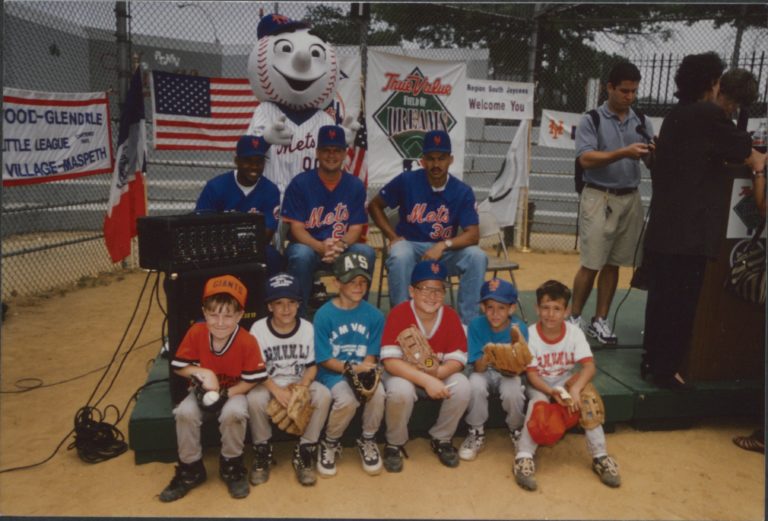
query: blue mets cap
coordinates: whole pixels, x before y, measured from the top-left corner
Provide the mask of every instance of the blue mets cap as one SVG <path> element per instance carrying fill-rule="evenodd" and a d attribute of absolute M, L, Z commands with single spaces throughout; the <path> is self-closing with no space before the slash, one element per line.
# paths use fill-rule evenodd
<path fill-rule="evenodd" d="M 251 157 L 258 156 L 265 157 L 271 145 L 262 137 L 249 135 L 243 135 L 238 141 L 236 149 L 236 157 Z"/>
<path fill-rule="evenodd" d="M 303 29 L 311 27 L 305 22 L 291 19 L 283 15 L 275 14 L 270 14 L 261 18 L 261 19 L 257 27 L 257 39 L 261 39 L 262 37 L 275 35 L 285 32 L 293 31 L 297 29 Z"/>
<path fill-rule="evenodd" d="M 347 148 L 344 128 L 340 126 L 334 125 L 321 126 L 318 133 L 317 148 L 335 147 L 343 149 Z"/>
<path fill-rule="evenodd" d="M 423 155 L 432 152 L 442 152 L 451 153 L 451 143 L 449 134 L 444 131 L 430 131 L 425 134 L 422 151 Z"/>
<path fill-rule="evenodd" d="M 410 284 L 414 286 L 418 283 L 427 280 L 437 280 L 445 283 L 447 279 L 447 269 L 442 262 L 425 260 L 416 264 L 411 275 L 411 280 Z"/>
<path fill-rule="evenodd" d="M 298 301 L 302 299 L 298 280 L 294 277 L 286 273 L 279 273 L 268 279 L 266 289 L 264 301 L 268 303 L 281 298 L 286 298 Z"/>
<path fill-rule="evenodd" d="M 494 278 L 485 282 L 481 288 L 480 302 L 488 300 L 494 300 L 504 304 L 516 304 L 518 300 L 518 292 L 515 286 L 511 283 L 505 280 L 497 278 Z"/>

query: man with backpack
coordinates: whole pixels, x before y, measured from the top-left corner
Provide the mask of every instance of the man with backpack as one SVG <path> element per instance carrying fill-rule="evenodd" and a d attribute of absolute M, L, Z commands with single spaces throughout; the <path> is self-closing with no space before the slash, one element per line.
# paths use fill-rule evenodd
<path fill-rule="evenodd" d="M 577 191 L 579 191 L 579 175 L 583 170 L 583 188 L 580 192 L 579 228 L 581 266 L 574 279 L 572 308 L 570 320 L 604 345 L 614 345 L 619 342 L 606 319 L 618 284 L 619 266 L 635 266 L 640 264 L 641 249 L 639 242 L 644 220 L 642 204 L 638 188 L 641 176 L 640 159 L 650 166 L 654 149 L 652 124 L 643 115 L 630 107 L 636 99 L 641 76 L 636 66 L 628 62 L 620 62 L 610 70 L 606 86 L 608 98 L 601 106 L 583 116 L 575 132 L 577 164 Z M 597 277 L 597 301 L 595 313 L 588 326 L 580 316 Z"/>

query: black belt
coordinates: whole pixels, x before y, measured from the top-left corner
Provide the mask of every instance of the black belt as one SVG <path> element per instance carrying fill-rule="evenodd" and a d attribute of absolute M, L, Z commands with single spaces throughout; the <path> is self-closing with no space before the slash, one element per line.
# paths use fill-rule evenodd
<path fill-rule="evenodd" d="M 637 187 L 629 188 L 609 188 L 594 184 L 590 183 L 585 183 L 585 186 L 590 188 L 618 196 L 625 195 L 633 193 L 637 191 Z"/>

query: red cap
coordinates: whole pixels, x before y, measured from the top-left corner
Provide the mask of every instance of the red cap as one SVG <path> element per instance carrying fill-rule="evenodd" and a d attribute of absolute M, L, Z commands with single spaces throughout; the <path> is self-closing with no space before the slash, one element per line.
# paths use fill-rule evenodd
<path fill-rule="evenodd" d="M 203 300 L 213 295 L 221 293 L 225 293 L 230 295 L 237 300 L 240 306 L 244 308 L 247 296 L 247 289 L 238 279 L 231 275 L 222 275 L 224 276 L 213 277 L 206 282 L 203 293 Z"/>
<path fill-rule="evenodd" d="M 532 438 L 537 444 L 549 446 L 553 445 L 562 438 L 568 428 L 575 426 L 579 419 L 579 412 L 570 413 L 568 409 L 556 403 L 536 402 L 527 425 Z"/>

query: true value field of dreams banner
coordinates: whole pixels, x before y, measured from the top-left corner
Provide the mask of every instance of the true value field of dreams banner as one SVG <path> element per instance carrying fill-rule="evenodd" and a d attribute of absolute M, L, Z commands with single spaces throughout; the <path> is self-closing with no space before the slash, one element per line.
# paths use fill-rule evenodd
<path fill-rule="evenodd" d="M 450 173 L 458 177 L 462 177 L 464 158 L 466 91 L 466 66 L 464 62 L 439 61 L 406 57 L 375 51 L 369 51 L 365 106 L 368 124 L 368 154 L 369 184 L 383 184 L 407 168 L 418 169 L 424 133 L 431 130 L 443 130 L 449 133 L 453 146 L 454 161 Z"/>
<path fill-rule="evenodd" d="M 106 92 L 90 93 L 55 93 L 3 88 L 3 165 L 2 186 L 30 184 L 97 174 L 112 173 L 112 150 L 108 99 Z"/>

